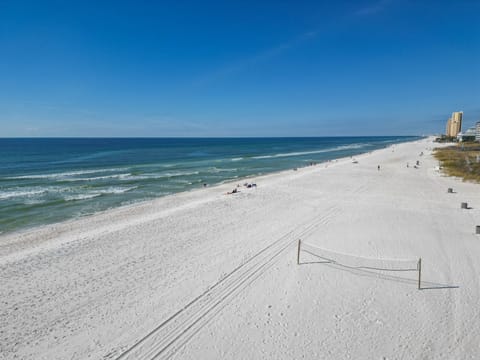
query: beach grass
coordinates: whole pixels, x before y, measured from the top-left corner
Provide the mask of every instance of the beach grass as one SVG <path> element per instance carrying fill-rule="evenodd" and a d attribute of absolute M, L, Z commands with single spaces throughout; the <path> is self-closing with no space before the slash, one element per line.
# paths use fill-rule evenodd
<path fill-rule="evenodd" d="M 435 158 L 439 160 L 444 172 L 448 175 L 462 178 L 465 181 L 480 182 L 480 143 L 462 143 L 446 147 L 435 149 L 434 154 Z"/>

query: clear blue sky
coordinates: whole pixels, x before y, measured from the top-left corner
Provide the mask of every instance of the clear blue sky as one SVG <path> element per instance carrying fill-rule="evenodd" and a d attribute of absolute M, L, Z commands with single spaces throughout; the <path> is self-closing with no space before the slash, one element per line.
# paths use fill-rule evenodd
<path fill-rule="evenodd" d="M 400 135 L 443 132 L 445 122 L 452 111 L 463 110 L 465 126 L 480 120 L 480 1 L 455 0 L 290 1 L 94 1 L 0 1 L 0 136 L 267 136 Z"/>

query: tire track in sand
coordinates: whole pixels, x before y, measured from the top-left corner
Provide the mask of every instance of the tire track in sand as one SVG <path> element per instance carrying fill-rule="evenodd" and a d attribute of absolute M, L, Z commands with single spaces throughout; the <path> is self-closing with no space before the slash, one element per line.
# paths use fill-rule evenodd
<path fill-rule="evenodd" d="M 213 318 L 246 287 L 266 272 L 280 257 L 285 251 L 296 243 L 297 239 L 307 235 L 321 225 L 326 223 L 340 211 L 336 206 L 331 206 L 320 218 L 314 217 L 276 240 L 230 272 L 224 277 L 171 316 L 145 336 L 119 355 L 116 359 L 167 359 L 171 357 Z M 114 353 L 104 356 L 105 359 L 114 357 Z"/>

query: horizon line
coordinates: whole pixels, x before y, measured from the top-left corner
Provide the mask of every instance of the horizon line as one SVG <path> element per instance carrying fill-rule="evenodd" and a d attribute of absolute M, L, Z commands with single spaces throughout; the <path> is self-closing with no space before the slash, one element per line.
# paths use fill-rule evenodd
<path fill-rule="evenodd" d="M 1 140 L 8 139 L 221 139 L 230 138 L 234 139 L 261 138 L 323 138 L 346 137 L 422 137 L 435 136 L 440 134 L 429 134 L 415 135 L 412 134 L 408 135 L 335 135 L 327 136 L 323 135 L 315 136 L 22 136 L 0 137 Z"/>

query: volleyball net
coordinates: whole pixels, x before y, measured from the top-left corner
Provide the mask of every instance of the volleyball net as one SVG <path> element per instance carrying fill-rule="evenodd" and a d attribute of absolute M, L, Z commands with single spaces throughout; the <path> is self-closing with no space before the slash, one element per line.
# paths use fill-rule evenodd
<path fill-rule="evenodd" d="M 358 256 L 356 255 L 338 252 L 319 247 L 300 240 L 298 241 L 297 258 L 297 264 L 301 264 L 301 253 L 305 253 L 320 260 L 319 262 L 330 263 L 350 268 L 371 270 L 384 271 L 407 271 L 418 272 L 418 288 L 421 289 L 421 258 L 411 259 L 378 258 Z"/>

